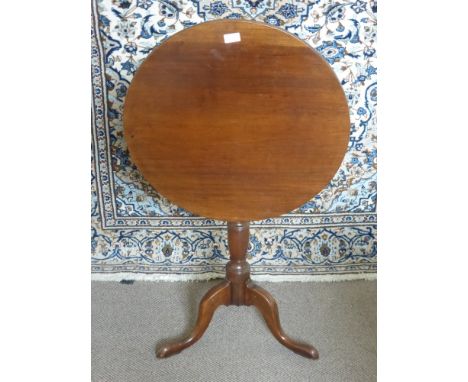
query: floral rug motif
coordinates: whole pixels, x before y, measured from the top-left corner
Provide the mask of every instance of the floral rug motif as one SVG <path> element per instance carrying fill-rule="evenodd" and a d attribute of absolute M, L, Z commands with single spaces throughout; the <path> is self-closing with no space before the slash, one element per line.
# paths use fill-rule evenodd
<path fill-rule="evenodd" d="M 216 1 L 194 0 L 171 1 L 159 0 L 93 0 L 92 7 L 92 231 L 92 273 L 102 275 L 121 273 L 147 274 L 154 278 L 160 275 L 180 275 L 181 279 L 222 275 L 228 258 L 226 223 L 195 216 L 173 204 L 155 191 L 144 179 L 131 161 L 123 135 L 122 113 L 126 93 L 135 71 L 154 47 L 182 29 L 213 19 L 252 19 L 280 27 L 304 40 L 319 52 L 333 68 L 346 93 L 350 109 L 351 135 L 347 153 L 338 172 L 325 189 L 297 210 L 280 217 L 252 223 L 248 256 L 253 275 L 332 275 L 371 274 L 376 272 L 376 197 L 377 193 L 376 134 L 377 73 L 376 64 L 376 2 L 357 0 L 346 1 L 320 0 L 305 1 L 285 0 L 220 0 Z"/>

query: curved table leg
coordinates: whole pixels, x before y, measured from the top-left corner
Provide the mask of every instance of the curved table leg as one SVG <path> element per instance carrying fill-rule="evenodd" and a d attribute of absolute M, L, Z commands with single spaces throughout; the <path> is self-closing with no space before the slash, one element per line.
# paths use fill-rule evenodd
<path fill-rule="evenodd" d="M 184 340 L 163 345 L 156 352 L 156 356 L 159 358 L 165 358 L 175 354 L 179 353 L 186 348 L 192 345 L 199 340 L 207 328 L 211 320 L 216 309 L 221 305 L 229 305 L 230 301 L 230 281 L 225 280 L 208 291 L 200 302 L 197 321 L 195 326 L 190 335 Z"/>
<path fill-rule="evenodd" d="M 279 342 L 296 353 L 308 358 L 318 359 L 319 355 L 317 350 L 312 346 L 307 344 L 294 341 L 285 334 L 280 324 L 278 308 L 276 302 L 269 292 L 251 282 L 247 284 L 246 293 L 246 301 L 248 305 L 253 305 L 259 309 L 272 333 Z"/>

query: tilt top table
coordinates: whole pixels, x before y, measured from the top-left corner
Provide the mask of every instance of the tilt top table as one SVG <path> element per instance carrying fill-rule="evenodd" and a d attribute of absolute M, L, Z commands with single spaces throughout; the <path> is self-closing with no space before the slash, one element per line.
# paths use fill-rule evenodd
<path fill-rule="evenodd" d="M 337 172 L 347 148 L 349 136 L 349 115 L 345 95 L 331 67 L 306 43 L 285 31 L 260 23 L 236 20 L 219 20 L 200 24 L 179 32 L 154 49 L 137 71 L 127 94 L 124 111 L 124 130 L 131 157 L 143 175 L 158 192 L 185 209 L 201 216 L 227 221 L 230 260 L 227 264 L 225 280 L 210 290 L 200 302 L 197 323 L 187 339 L 162 346 L 157 352 L 157 357 L 166 357 L 180 352 L 200 339 L 219 305 L 255 305 L 262 314 L 270 330 L 279 342 L 302 356 L 317 359 L 319 354 L 314 347 L 291 339 L 282 331 L 276 302 L 270 294 L 250 281 L 250 269 L 246 257 L 249 239 L 249 221 L 278 216 L 298 208 L 323 189 Z"/>

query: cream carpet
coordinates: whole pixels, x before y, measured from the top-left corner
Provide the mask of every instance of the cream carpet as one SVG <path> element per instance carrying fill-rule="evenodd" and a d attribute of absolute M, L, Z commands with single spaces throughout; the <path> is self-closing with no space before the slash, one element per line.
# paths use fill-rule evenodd
<path fill-rule="evenodd" d="M 282 325 L 287 335 L 314 344 L 320 354 L 320 359 L 315 361 L 301 357 L 279 344 L 270 333 L 261 316 L 254 307 L 220 307 L 215 314 L 211 323 L 201 340 L 178 355 L 165 359 L 156 359 L 155 354 L 155 345 L 189 332 L 195 322 L 199 301 L 206 291 L 220 281 L 194 282 L 149 282 L 137 281 L 132 284 L 112 282 L 93 281 L 92 286 L 92 382 L 189 381 L 193 382 L 236 381 L 269 382 L 282 381 L 327 381 L 365 382 L 376 380 L 376 281 L 314 282 L 257 283 L 272 293 L 278 303 Z"/>

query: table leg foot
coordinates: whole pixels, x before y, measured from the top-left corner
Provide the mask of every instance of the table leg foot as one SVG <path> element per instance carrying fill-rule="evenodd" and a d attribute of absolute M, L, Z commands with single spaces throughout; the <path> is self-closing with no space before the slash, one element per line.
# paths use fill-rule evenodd
<path fill-rule="evenodd" d="M 305 357 L 313 359 L 318 359 L 319 357 L 318 351 L 312 346 L 307 344 L 298 342 L 290 338 L 286 335 L 281 327 L 280 322 L 278 308 L 276 302 L 270 293 L 252 282 L 247 284 L 246 293 L 247 305 L 254 305 L 260 311 L 264 318 L 267 325 L 274 336 L 281 344 L 298 354 Z"/>
<path fill-rule="evenodd" d="M 207 328 L 211 320 L 216 309 L 221 305 L 229 305 L 230 301 L 230 285 L 229 281 L 225 280 L 208 291 L 201 301 L 199 307 L 198 316 L 196 324 L 190 335 L 186 339 L 176 342 L 165 344 L 156 350 L 156 356 L 159 358 L 165 358 L 179 353 L 199 340 Z"/>

